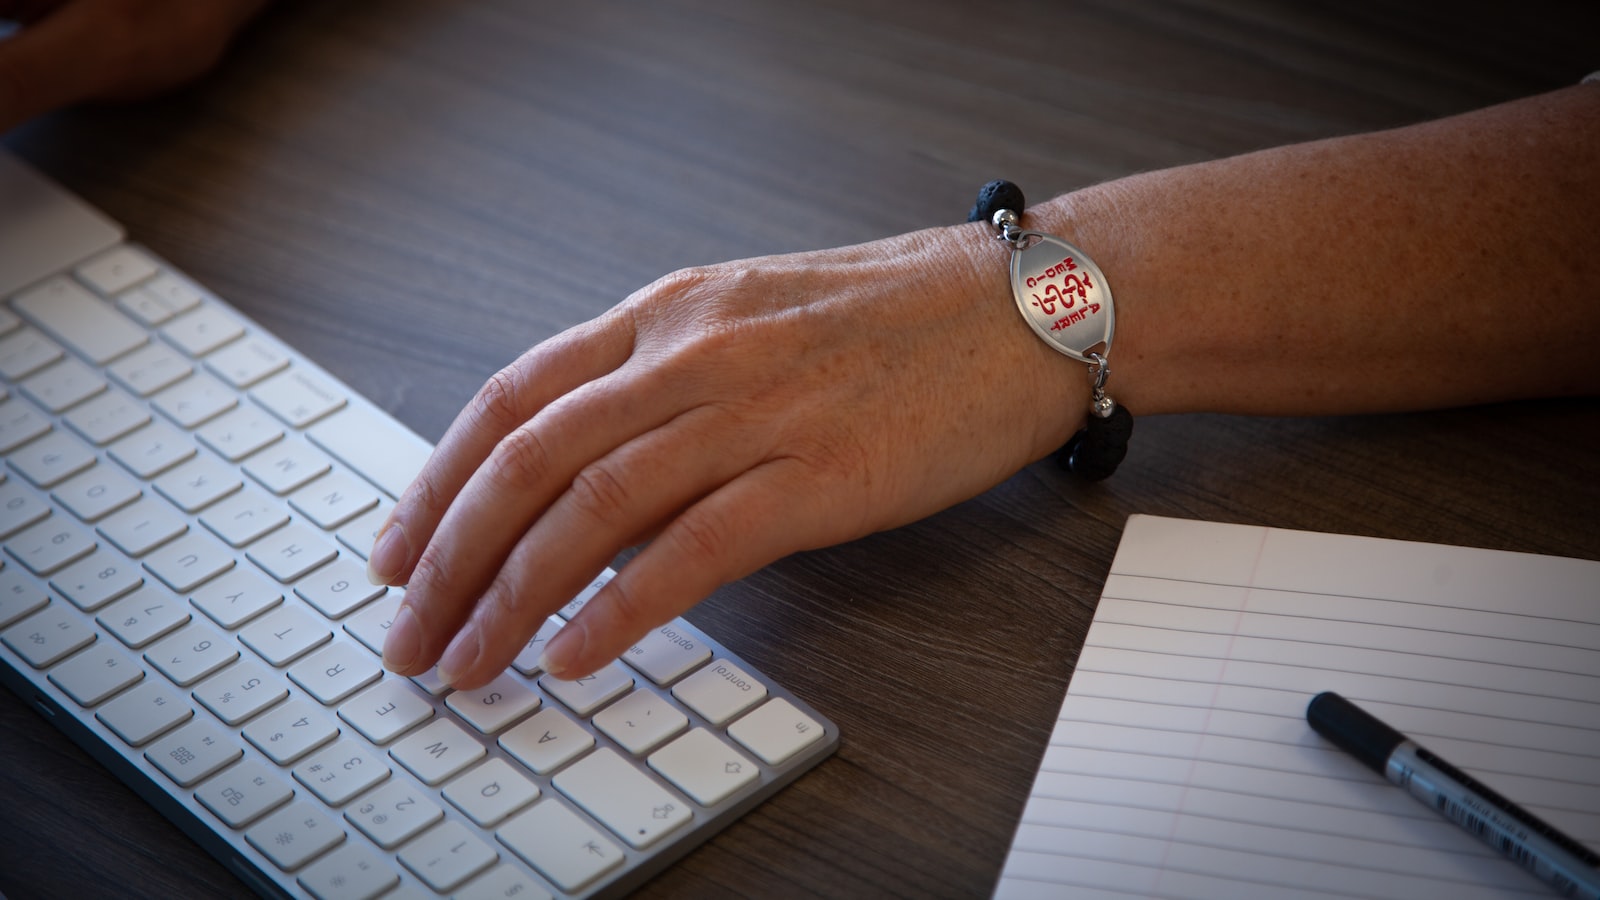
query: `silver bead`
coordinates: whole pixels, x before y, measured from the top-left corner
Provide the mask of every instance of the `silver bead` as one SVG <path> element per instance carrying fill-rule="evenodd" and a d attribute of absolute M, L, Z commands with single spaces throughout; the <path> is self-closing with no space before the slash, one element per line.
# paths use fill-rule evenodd
<path fill-rule="evenodd" d="M 1014 211 L 1007 209 L 1000 209 L 995 212 L 992 217 L 992 223 L 995 227 L 1003 229 L 1009 226 L 1015 226 L 1020 222 L 1020 218 Z"/>
<path fill-rule="evenodd" d="M 1115 401 L 1108 396 L 1102 396 L 1094 400 L 1091 407 L 1093 414 L 1100 418 L 1106 418 L 1110 416 L 1116 407 Z"/>

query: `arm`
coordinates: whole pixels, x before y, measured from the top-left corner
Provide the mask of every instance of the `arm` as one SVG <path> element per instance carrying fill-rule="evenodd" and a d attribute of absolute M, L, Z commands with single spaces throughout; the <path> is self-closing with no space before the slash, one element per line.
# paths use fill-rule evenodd
<path fill-rule="evenodd" d="M 576 593 L 624 547 L 649 542 L 552 642 L 545 655 L 551 672 L 569 678 L 597 668 L 716 588 L 785 555 L 904 524 L 979 493 L 1059 446 L 1083 421 L 1089 390 L 1085 368 L 1045 347 L 1020 320 L 1010 298 L 1005 250 L 982 225 L 922 231 L 856 247 L 718 265 L 674 274 L 638 292 L 605 315 L 536 347 L 491 380 L 452 426 L 380 535 L 371 560 L 375 580 L 410 585 L 385 646 L 385 664 L 407 675 L 434 665 L 458 688 L 484 684 L 505 666 L 544 617 Z M 1055 199 L 1028 211 L 1025 226 L 1063 236 L 1093 255 L 1110 280 L 1119 317 L 1109 392 L 1138 414 L 1200 410 L 1269 414 L 1372 412 L 1600 390 L 1600 369 L 1590 355 L 1600 336 L 1600 86 L 1587 85 L 1429 125 L 1291 147 L 1125 179 Z"/>
<path fill-rule="evenodd" d="M 193 78 L 216 63 L 232 37 L 268 0 L 0 0 L 0 18 L 14 18 L 24 25 L 21 31 L 0 43 L 0 132 L 51 109 L 92 99 L 129 99 L 155 93 Z"/>

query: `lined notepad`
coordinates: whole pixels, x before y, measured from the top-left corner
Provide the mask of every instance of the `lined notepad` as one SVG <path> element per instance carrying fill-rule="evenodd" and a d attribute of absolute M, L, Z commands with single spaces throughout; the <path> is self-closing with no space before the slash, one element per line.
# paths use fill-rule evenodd
<path fill-rule="evenodd" d="M 998 886 L 997 898 L 1120 897 L 1244 898 L 1251 897 L 1549 897 L 1549 889 L 1312 732 L 1303 716 L 1317 691 L 1335 690 L 1590 847 L 1600 847 L 1600 562 L 1263 528 L 1137 516 L 1130 518 Z"/>

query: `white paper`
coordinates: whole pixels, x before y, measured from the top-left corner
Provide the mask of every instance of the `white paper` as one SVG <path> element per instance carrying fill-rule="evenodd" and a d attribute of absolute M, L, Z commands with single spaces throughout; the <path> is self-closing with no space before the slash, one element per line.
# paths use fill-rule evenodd
<path fill-rule="evenodd" d="M 1265 897 L 1549 897 L 1548 888 L 1314 733 L 1303 716 L 1318 691 L 1335 690 L 1587 846 L 1600 847 L 1600 562 L 1135 515 L 1129 521 L 996 891 L 997 898 L 1119 897 L 1234 898 Z"/>

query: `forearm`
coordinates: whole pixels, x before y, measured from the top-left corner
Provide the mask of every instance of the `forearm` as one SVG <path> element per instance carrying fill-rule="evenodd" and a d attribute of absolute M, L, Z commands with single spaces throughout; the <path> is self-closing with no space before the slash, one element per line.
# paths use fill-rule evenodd
<path fill-rule="evenodd" d="M 1241 157 L 1136 176 L 1067 195 L 1029 210 L 1027 227 L 1061 234 L 1086 249 L 1108 275 L 1118 313 L 1110 392 L 1138 414 L 1202 410 L 1257 414 L 1320 414 L 1405 410 L 1600 390 L 1600 85 L 1587 85 L 1411 128 L 1268 150 Z"/>

